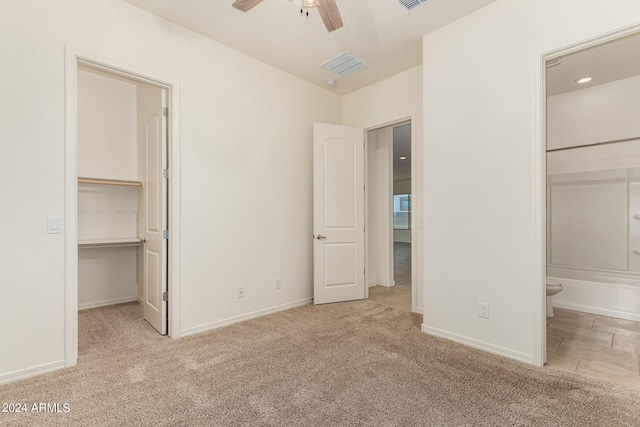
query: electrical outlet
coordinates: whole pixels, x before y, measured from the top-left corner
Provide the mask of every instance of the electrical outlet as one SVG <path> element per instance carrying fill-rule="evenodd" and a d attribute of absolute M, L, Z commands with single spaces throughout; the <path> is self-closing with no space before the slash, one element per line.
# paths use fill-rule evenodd
<path fill-rule="evenodd" d="M 244 296 L 244 287 L 238 287 L 237 290 L 237 298 L 243 298 Z"/>
<path fill-rule="evenodd" d="M 482 318 L 489 318 L 489 304 L 487 303 L 480 303 L 479 301 L 478 306 L 478 316 Z"/>
<path fill-rule="evenodd" d="M 280 278 L 276 278 L 274 281 L 274 285 L 276 290 L 281 289 L 281 280 Z"/>

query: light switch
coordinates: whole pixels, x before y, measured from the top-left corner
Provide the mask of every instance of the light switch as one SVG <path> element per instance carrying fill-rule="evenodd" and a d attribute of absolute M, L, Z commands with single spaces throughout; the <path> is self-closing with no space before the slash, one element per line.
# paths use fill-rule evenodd
<path fill-rule="evenodd" d="M 62 233 L 62 218 L 60 217 L 54 217 L 50 216 L 47 221 L 48 227 L 48 234 L 58 234 Z"/>

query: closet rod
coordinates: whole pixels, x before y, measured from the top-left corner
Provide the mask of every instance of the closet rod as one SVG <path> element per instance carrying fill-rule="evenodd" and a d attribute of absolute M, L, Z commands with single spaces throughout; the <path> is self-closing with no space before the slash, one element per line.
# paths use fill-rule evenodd
<path fill-rule="evenodd" d="M 104 248 L 108 248 L 129 247 L 137 247 L 142 245 L 142 243 L 121 243 L 119 244 L 79 244 L 78 247 L 80 249 L 85 249 Z"/>
<path fill-rule="evenodd" d="M 94 178 L 78 177 L 78 183 L 83 184 L 89 184 L 110 185 L 125 186 L 138 187 L 142 187 L 143 185 L 141 181 L 112 180 L 108 179 L 98 179 Z"/>
<path fill-rule="evenodd" d="M 552 149 L 548 149 L 546 153 L 552 152 L 569 150 L 573 149 L 589 147 L 619 143 L 633 141 L 640 139 L 637 137 L 633 137 L 635 138 L 630 138 L 615 140 L 601 142 L 597 143 L 580 145 L 576 146 L 567 147 Z"/>

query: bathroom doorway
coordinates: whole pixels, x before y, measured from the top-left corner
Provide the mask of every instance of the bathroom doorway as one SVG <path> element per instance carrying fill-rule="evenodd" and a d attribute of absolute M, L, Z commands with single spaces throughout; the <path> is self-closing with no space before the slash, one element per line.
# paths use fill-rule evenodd
<path fill-rule="evenodd" d="M 640 33 L 634 33 L 546 58 L 546 281 L 547 285 L 546 360 L 549 365 L 624 384 L 640 385 L 638 362 L 640 351 L 640 125 L 637 118 L 640 113 L 640 60 L 636 54 L 640 48 Z"/>

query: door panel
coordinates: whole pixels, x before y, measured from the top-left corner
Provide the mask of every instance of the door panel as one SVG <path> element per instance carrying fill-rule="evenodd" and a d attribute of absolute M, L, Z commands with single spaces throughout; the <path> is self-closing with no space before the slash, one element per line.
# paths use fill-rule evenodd
<path fill-rule="evenodd" d="M 138 89 L 138 112 L 142 138 L 142 166 L 144 170 L 144 175 L 142 218 L 142 236 L 145 240 L 144 249 L 143 274 L 144 304 L 144 318 L 163 335 L 167 333 L 167 302 L 163 300 L 163 293 L 167 291 L 167 240 L 163 238 L 163 230 L 167 229 L 167 183 L 162 174 L 163 169 L 167 168 L 167 120 L 163 113 L 163 108 L 167 105 L 166 90 L 152 86 L 140 85 Z"/>
<path fill-rule="evenodd" d="M 364 244 L 364 153 L 362 129 L 316 123 L 314 129 L 314 304 L 318 304 L 353 300 L 365 298 Z"/>

